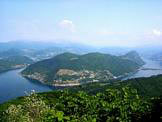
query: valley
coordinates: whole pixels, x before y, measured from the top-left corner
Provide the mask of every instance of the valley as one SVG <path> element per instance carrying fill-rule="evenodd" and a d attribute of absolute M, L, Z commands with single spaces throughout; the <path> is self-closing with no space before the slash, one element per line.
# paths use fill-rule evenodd
<path fill-rule="evenodd" d="M 103 72 L 98 72 L 102 75 L 98 77 L 98 75 L 97 74 L 97 79 L 100 78 L 100 80 L 96 81 L 91 80 L 90 82 L 87 82 L 87 80 L 85 85 L 83 81 L 83 84 L 81 85 L 81 84 L 77 82 L 71 83 L 73 82 L 67 83 L 63 83 L 59 81 L 59 83 L 52 86 L 49 86 L 43 83 L 43 85 L 40 81 L 30 80 L 32 79 L 27 79 L 21 76 L 21 72 L 25 69 L 23 68 L 24 69 L 19 69 L 10 71 L 3 73 L 0 74 L 0 103 L 13 99 L 20 96 L 24 96 L 25 95 L 25 91 L 28 92 L 32 91 L 30 90 L 34 90 L 37 92 L 42 92 L 56 90 L 61 88 L 61 89 L 68 86 L 69 87 L 73 86 L 74 88 L 75 86 L 76 85 L 81 86 L 84 85 L 85 87 L 87 83 L 87 88 L 87 89 L 91 89 L 90 87 L 88 88 L 89 85 L 88 84 L 91 83 L 99 83 L 102 85 L 106 84 L 110 84 L 115 81 L 113 80 L 109 80 L 114 78 L 114 76 L 108 72 L 107 72 L 109 77 L 107 77 L 108 81 L 105 81 L 106 78 L 101 76 L 104 76 Z M 135 73 L 133 73 L 128 76 L 124 78 L 123 79 L 123 80 L 140 77 L 149 77 L 155 75 L 162 74 L 162 71 L 160 70 L 140 70 Z M 65 69 L 60 69 L 57 75 L 72 75 L 74 74 L 78 76 L 78 80 L 80 80 L 79 77 L 81 74 L 83 78 L 84 77 L 84 73 L 85 71 L 86 75 L 91 77 L 92 78 L 96 75 L 94 72 L 87 72 L 86 70 L 83 72 L 80 71 L 78 72 L 73 71 Z M 162 66 L 159 61 L 154 61 L 142 58 L 145 63 L 146 64 L 142 66 L 145 68 L 156 69 L 161 69 L 162 67 Z M 8 89 L 7 91 L 4 89 Z"/>
<path fill-rule="evenodd" d="M 162 122 L 162 20 L 162 0 L 76 0 L 0 0 L 0 122 Z"/>
<path fill-rule="evenodd" d="M 75 48 L 68 52 L 59 48 L 48 48 L 39 50 L 31 49 L 11 49 L 0 53 L 0 95 L 0 121 L 8 121 L 8 114 L 14 114 L 16 109 L 18 116 L 24 111 L 24 113 L 33 109 L 28 109 L 33 105 L 38 108 L 41 107 L 41 110 L 49 108 L 49 113 L 48 117 L 52 115 L 60 115 L 62 112 L 62 117 L 71 116 L 70 120 L 76 118 L 82 121 L 83 116 L 88 115 L 89 118 L 95 114 L 93 113 L 87 114 L 93 110 L 91 108 L 93 104 L 93 109 L 97 114 L 96 121 L 103 121 L 103 114 L 98 111 L 105 111 L 109 114 L 117 108 L 119 112 L 118 115 L 112 114 L 119 118 L 124 111 L 120 110 L 124 108 L 139 117 L 133 117 L 126 113 L 129 118 L 137 121 L 154 119 L 159 117 L 161 113 L 155 114 L 152 112 L 159 112 L 161 102 L 160 101 L 161 92 L 162 68 L 161 61 L 157 60 L 153 60 L 150 58 L 144 58 L 136 51 L 127 51 L 129 52 L 113 55 L 108 53 L 104 53 L 92 51 L 77 51 Z M 80 110 L 78 108 L 85 110 L 84 114 L 79 114 Z M 75 109 L 75 114 L 72 115 L 73 111 L 72 105 Z M 17 119 L 25 115 L 23 114 L 15 118 Z M 53 109 L 58 114 L 52 114 Z M 105 100 L 105 98 L 111 99 L 112 101 Z M 87 119 L 86 122 L 91 120 Z M 46 105 L 51 107 L 45 107 Z M 157 104 L 159 107 L 155 107 Z M 9 113 L 5 112 L 9 110 Z M 127 108 L 128 106 L 132 109 Z M 85 105 L 88 107 L 83 107 Z M 99 107 L 94 107 L 99 105 Z M 51 121 L 53 121 L 52 117 Z"/>

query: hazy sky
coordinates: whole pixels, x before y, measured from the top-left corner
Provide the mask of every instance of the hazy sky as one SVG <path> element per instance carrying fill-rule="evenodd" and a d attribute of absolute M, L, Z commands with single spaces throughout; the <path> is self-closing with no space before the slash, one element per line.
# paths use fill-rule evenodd
<path fill-rule="evenodd" d="M 128 46 L 151 45 L 162 45 L 162 0 L 0 0 L 0 41 L 24 40 L 43 41 L 57 41 L 64 42 L 64 40 L 73 42 L 93 45 L 108 46 Z"/>

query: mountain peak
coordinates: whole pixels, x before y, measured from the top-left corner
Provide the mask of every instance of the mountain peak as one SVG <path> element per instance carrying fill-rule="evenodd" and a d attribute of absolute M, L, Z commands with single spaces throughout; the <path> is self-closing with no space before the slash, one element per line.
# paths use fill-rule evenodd
<path fill-rule="evenodd" d="M 131 51 L 125 54 L 126 55 L 120 56 L 124 59 L 127 59 L 132 61 L 142 66 L 142 65 L 146 64 L 145 63 L 140 56 L 136 51 Z"/>

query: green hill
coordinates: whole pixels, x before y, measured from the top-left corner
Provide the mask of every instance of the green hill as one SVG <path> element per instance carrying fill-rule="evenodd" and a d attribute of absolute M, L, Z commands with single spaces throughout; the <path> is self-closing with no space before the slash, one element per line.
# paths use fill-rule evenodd
<path fill-rule="evenodd" d="M 52 91 L 38 94 L 32 93 L 28 96 L 18 98 L 5 103 L 0 105 L 0 121 L 5 122 L 15 121 L 18 122 L 31 122 L 29 121 L 38 122 L 52 122 L 56 121 L 57 122 L 61 121 L 63 122 L 67 121 L 82 122 L 127 122 L 162 122 L 162 97 L 160 97 L 162 94 L 162 75 L 158 75 L 160 76 L 156 76 L 148 78 L 142 78 L 132 79 L 122 82 L 116 82 L 112 84 L 98 83 L 92 83 L 66 89 L 67 90 Z"/>
<path fill-rule="evenodd" d="M 135 78 L 123 81 L 117 81 L 110 83 L 105 82 L 93 83 L 86 84 L 84 85 L 71 87 L 70 90 L 74 92 L 81 91 L 85 91 L 90 94 L 95 94 L 99 92 L 103 92 L 108 88 L 117 88 L 119 89 L 123 87 L 128 86 L 134 89 L 138 89 L 137 90 L 141 97 L 142 96 L 146 98 L 157 97 L 162 96 L 162 75 L 157 75 L 159 76 L 154 76 L 146 78 L 142 77 L 143 78 Z"/>
<path fill-rule="evenodd" d="M 145 64 L 145 62 L 144 62 L 136 51 L 131 51 L 125 54 L 126 55 L 120 56 L 124 59 L 127 59 L 135 62 L 136 63 L 140 64 L 141 66 Z"/>
<path fill-rule="evenodd" d="M 23 71 L 22 72 L 23 76 L 33 79 L 52 84 L 61 83 L 65 84 L 66 83 L 79 83 L 87 81 L 94 81 L 107 80 L 112 79 L 119 76 L 124 75 L 128 73 L 136 71 L 141 65 L 142 64 L 139 64 L 133 60 L 125 59 L 122 57 L 115 56 L 107 54 L 97 53 L 90 53 L 83 55 L 78 55 L 71 53 L 65 53 L 58 55 L 53 58 L 41 61 L 36 63 L 29 66 Z"/>
<path fill-rule="evenodd" d="M 14 69 L 23 67 L 29 64 L 33 63 L 33 60 L 25 56 L 11 56 L 6 58 L 0 59 L 0 72 L 2 72 Z"/>

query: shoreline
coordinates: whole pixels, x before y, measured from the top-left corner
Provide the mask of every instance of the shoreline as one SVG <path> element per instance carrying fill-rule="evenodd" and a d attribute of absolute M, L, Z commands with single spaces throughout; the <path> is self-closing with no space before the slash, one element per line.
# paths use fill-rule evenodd
<path fill-rule="evenodd" d="M 23 75 L 20 71 L 20 75 L 25 78 L 31 81 L 32 82 L 38 82 L 45 85 L 52 87 L 68 87 L 77 86 L 89 83 L 94 83 L 94 81 L 89 81 L 82 83 L 59 83 L 61 84 L 57 83 L 53 84 L 49 84 L 39 80 L 30 78 L 25 75 Z M 116 78 L 109 80 L 110 84 L 112 81 L 120 81 L 118 80 L 124 81 L 121 79 L 123 79 L 129 76 L 130 75 L 132 75 L 136 73 L 137 72 L 138 72 L 139 69 L 135 70 L 137 71 L 131 72 L 130 73 L 119 76 Z M 101 81 L 96 81 L 99 82 Z"/>
<path fill-rule="evenodd" d="M 26 67 L 18 67 L 20 68 L 15 68 L 9 69 L 2 71 L 0 71 L 0 75 L 1 74 L 14 70 L 22 69 Z"/>
<path fill-rule="evenodd" d="M 78 86 L 83 84 L 92 83 L 95 81 L 87 81 L 83 83 L 76 82 L 75 84 L 75 82 L 69 83 L 48 83 L 42 80 L 34 79 L 30 77 L 27 76 L 29 75 L 25 75 L 20 72 L 20 74 L 23 78 L 24 77 L 29 80 L 33 82 L 34 81 L 36 81 L 42 84 L 52 87 L 65 87 Z M 134 71 L 128 73 L 122 74 L 124 75 L 117 76 L 112 79 L 111 79 L 106 82 L 110 82 L 111 83 L 113 81 L 122 81 L 127 80 L 127 77 L 131 76 L 136 73 L 140 70 L 144 68 L 143 65 Z M 100 82 L 99 80 L 98 82 Z"/>

